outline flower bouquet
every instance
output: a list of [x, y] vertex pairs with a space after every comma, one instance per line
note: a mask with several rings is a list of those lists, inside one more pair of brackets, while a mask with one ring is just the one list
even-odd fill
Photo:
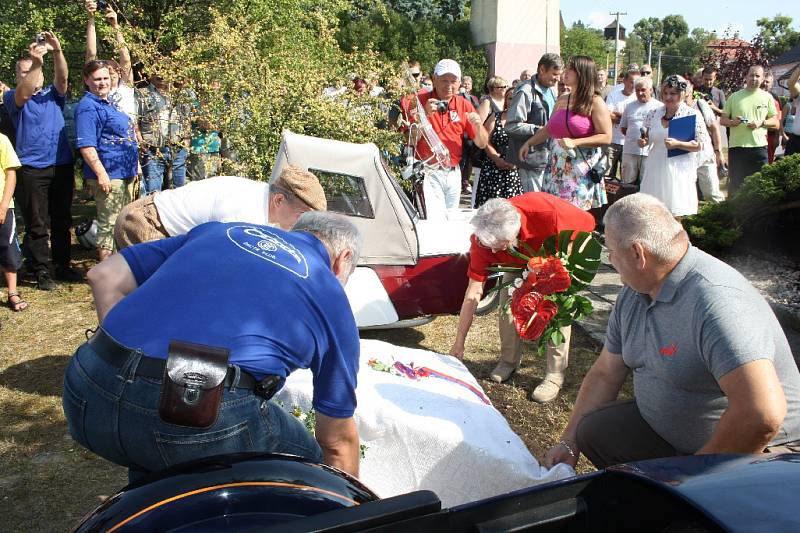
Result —
[[538, 354], [543, 355], [549, 342], [553, 345], [563, 344], [565, 338], [560, 329], [583, 317], [590, 315], [592, 311], [591, 301], [578, 293], [593, 280], [600, 265], [601, 246], [591, 233], [566, 230], [547, 238], [537, 252], [523, 242], [527, 255], [514, 247], [507, 250], [509, 254], [525, 262], [524, 266], [501, 264], [489, 268], [492, 272], [518, 274], [510, 281], [498, 283], [493, 290], [509, 290], [510, 297], [501, 312], [511, 312], [516, 329], [521, 338], [528, 341], [538, 341]]

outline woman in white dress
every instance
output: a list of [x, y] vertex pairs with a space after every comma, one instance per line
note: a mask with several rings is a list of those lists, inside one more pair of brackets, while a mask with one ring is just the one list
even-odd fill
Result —
[[[644, 135], [639, 141], [640, 146], [651, 146], [646, 162], [640, 191], [654, 196], [664, 202], [676, 218], [697, 213], [698, 207], [698, 198], [696, 189], [698, 160], [697, 155], [703, 147], [711, 142], [703, 119], [699, 112], [684, 103], [688, 83], [682, 76], [672, 75], [665, 79], [662, 85], [661, 98], [665, 107], [653, 110], [644, 121]], [[670, 120], [695, 115], [695, 131], [694, 140], [682, 141], [669, 137], [669, 124]], [[680, 149], [686, 153], [668, 158], [669, 149]]]

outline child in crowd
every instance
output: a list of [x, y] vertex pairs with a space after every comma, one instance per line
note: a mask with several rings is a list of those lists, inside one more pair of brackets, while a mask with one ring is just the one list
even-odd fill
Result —
[[2, 193], [0, 200], [0, 264], [3, 270], [8, 290], [7, 306], [15, 312], [24, 311], [29, 305], [22, 298], [17, 289], [17, 272], [22, 263], [22, 257], [16, 233], [16, 228], [13, 199], [16, 182], [16, 171], [21, 165], [10, 141], [5, 135], [0, 134], [0, 189]]

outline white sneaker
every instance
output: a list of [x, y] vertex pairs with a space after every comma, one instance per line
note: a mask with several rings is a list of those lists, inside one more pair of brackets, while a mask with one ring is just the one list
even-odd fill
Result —
[[546, 375], [544, 379], [533, 391], [533, 400], [539, 403], [546, 403], [555, 399], [558, 395], [563, 382], [563, 376], [550, 375]]

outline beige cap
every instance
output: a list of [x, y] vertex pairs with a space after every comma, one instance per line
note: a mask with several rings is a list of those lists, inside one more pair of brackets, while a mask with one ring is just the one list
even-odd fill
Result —
[[327, 203], [324, 191], [317, 177], [312, 173], [304, 169], [297, 166], [289, 165], [283, 169], [280, 175], [274, 184], [276, 188], [284, 190], [291, 193], [312, 209], [318, 211], [323, 211], [327, 210]]

